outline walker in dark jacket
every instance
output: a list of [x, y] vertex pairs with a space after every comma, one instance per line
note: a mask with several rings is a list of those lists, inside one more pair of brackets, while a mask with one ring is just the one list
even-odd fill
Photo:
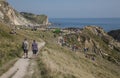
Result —
[[35, 40], [33, 40], [32, 47], [33, 54], [37, 54], [38, 50], [38, 45]]

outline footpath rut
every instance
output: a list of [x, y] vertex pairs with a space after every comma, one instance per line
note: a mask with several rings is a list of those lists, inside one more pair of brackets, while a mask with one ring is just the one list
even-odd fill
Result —
[[[14, 65], [14, 66], [10, 68], [7, 72], [3, 74], [0, 78], [22, 78], [26, 75], [27, 71], [27, 69], [30, 63], [30, 59], [28, 59], [20, 58]], [[38, 48], [41, 49], [45, 44], [45, 42], [39, 42], [38, 44]], [[28, 53], [28, 57], [31, 58], [32, 56], [32, 51], [29, 51]]]

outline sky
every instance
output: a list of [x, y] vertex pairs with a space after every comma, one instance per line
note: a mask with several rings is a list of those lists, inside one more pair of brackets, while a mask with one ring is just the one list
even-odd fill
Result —
[[21, 12], [29, 12], [37, 14], [45, 14], [50, 18], [117, 18], [115, 17], [120, 18], [120, 0], [7, 0], [11, 5], [14, 8], [18, 11]]

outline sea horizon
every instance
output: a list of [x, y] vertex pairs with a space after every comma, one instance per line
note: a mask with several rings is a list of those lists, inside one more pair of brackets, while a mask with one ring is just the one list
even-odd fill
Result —
[[120, 18], [49, 18], [49, 21], [53, 24], [49, 27], [56, 28], [67, 28], [71, 27], [76, 28], [82, 28], [86, 26], [97, 26], [101, 27], [107, 32], [111, 31], [112, 30], [120, 29]]
[[89, 19], [94, 18], [92, 19], [97, 19], [106, 18], [104, 19], [108, 18], [107, 19], [111, 18], [109, 19], [114, 18], [112, 19], [116, 18], [115, 19], [117, 18], [120, 19], [120, 17], [49, 17], [49, 19], [85, 19], [83, 18], [87, 19], [85, 18]]

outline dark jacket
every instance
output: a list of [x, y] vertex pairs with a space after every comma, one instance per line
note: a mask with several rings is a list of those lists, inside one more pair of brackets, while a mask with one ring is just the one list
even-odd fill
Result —
[[35, 42], [33, 42], [32, 45], [32, 50], [38, 50], [38, 44]]

